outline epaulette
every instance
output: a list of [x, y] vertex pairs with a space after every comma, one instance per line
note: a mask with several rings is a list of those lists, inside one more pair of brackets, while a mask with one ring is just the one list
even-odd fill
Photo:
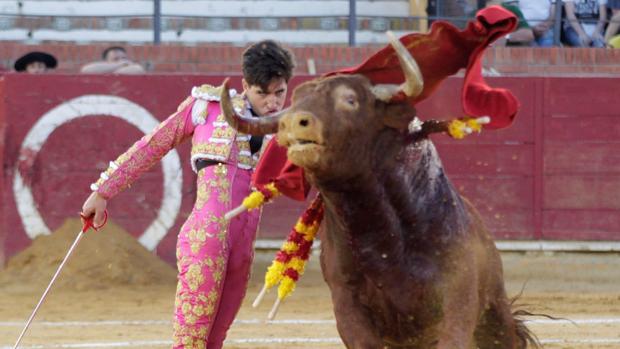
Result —
[[[193, 97], [197, 99], [192, 109], [192, 120], [195, 125], [205, 124], [208, 113], [208, 106], [209, 102], [219, 102], [223, 85], [217, 86], [206, 84], [193, 87], [191, 93], [192, 98]], [[233, 89], [229, 89], [232, 104], [238, 114], [244, 114], [247, 108], [245, 99]]]
[[[221, 93], [223, 86], [221, 85], [217, 87], [209, 84], [204, 84], [202, 85], [193, 87], [191, 93], [192, 97], [208, 101], [219, 101]], [[237, 94], [235, 90], [231, 89], [230, 91], [231, 97], [235, 96]]]

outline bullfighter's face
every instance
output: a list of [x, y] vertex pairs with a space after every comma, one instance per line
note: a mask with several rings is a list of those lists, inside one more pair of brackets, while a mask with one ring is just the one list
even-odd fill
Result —
[[287, 83], [285, 79], [281, 78], [276, 78], [271, 81], [265, 90], [262, 86], [248, 84], [244, 78], [242, 81], [244, 92], [254, 111], [257, 115], [262, 116], [272, 114], [281, 110], [284, 105], [287, 92]]

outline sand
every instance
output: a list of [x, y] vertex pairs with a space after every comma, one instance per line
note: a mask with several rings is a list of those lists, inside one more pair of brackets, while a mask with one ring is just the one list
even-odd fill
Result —
[[[55, 283], [54, 287], [60, 289], [82, 290], [102, 289], [121, 286], [170, 284], [175, 282], [177, 271], [145, 248], [133, 237], [113, 222], [109, 223], [98, 232], [91, 230], [84, 235]], [[0, 287], [6, 291], [22, 289], [22, 285], [27, 284], [31, 287], [43, 289], [48, 284], [76, 237], [82, 225], [78, 219], [69, 219], [58, 229], [49, 235], [37, 237], [30, 246], [11, 258], [8, 262], [6, 268], [0, 272]]]
[[[43, 305], [22, 344], [29, 348], [170, 348], [175, 285], [175, 270], [145, 249], [130, 235], [111, 222], [100, 232], [86, 234]], [[550, 253], [502, 253], [506, 284], [509, 296], [517, 295], [525, 285], [520, 302], [527, 310], [583, 322], [578, 324], [564, 323], [534, 323], [529, 326], [545, 344], [545, 349], [612, 349], [620, 346], [620, 254]], [[226, 349], [312, 349], [339, 349], [344, 347], [338, 341], [329, 290], [323, 281], [316, 253], [311, 257], [307, 270], [296, 290], [281, 307], [277, 317], [282, 323], [263, 322], [275, 298], [275, 292], [269, 293], [259, 308], [249, 306], [262, 286], [264, 274], [273, 257], [273, 252], [257, 254], [247, 296], [236, 323], [229, 332]], [[10, 260], [5, 270], [0, 271], [0, 349], [11, 348], [51, 277], [73, 241], [81, 225], [77, 220], [70, 220], [51, 235], [37, 238], [32, 245]], [[311, 324], [294, 323], [299, 320], [319, 321]]]

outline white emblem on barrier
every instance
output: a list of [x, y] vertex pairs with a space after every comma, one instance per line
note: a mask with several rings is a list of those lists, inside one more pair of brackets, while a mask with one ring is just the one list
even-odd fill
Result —
[[[45, 113], [32, 127], [26, 136], [20, 148], [20, 155], [25, 148], [38, 153], [52, 132], [61, 125], [81, 117], [98, 116], [102, 115], [120, 118], [135, 126], [145, 134], [153, 130], [160, 122], [144, 108], [124, 98], [106, 95], [85, 95], [67, 101]], [[162, 159], [163, 179], [163, 196], [162, 203], [157, 216], [140, 237], [139, 242], [149, 250], [154, 250], [159, 242], [173, 225], [180, 210], [182, 189], [182, 174], [180, 158], [177, 150], [172, 150]], [[18, 212], [21, 218], [27, 235], [32, 239], [39, 235], [51, 234], [37, 209], [31, 190], [24, 182], [19, 171], [15, 170], [13, 188]]]

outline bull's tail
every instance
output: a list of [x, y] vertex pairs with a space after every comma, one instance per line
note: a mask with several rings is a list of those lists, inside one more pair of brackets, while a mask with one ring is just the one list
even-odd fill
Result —
[[[526, 326], [524, 316], [547, 316], [540, 314], [534, 314], [525, 310], [521, 309], [515, 309], [512, 313], [515, 325], [516, 334], [520, 343], [517, 348], [522, 349], [529, 348], [533, 348], [537, 349], [541, 348], [540, 342], [535, 334]], [[512, 304], [514, 307], [514, 299]]]
[[511, 299], [510, 304], [515, 325], [516, 334], [520, 342], [518, 347], [519, 349], [532, 348], [537, 349], [542, 348], [539, 340], [535, 334], [526, 326], [524, 317], [542, 317], [554, 320], [566, 320], [566, 319], [554, 317], [547, 314], [537, 313], [533, 313], [520, 308], [523, 305], [516, 305], [516, 302], [520, 297], [523, 291], [523, 288], [518, 295]]
[[525, 316], [535, 316], [539, 314], [534, 314], [522, 309], [516, 309], [514, 302], [519, 297], [516, 297], [511, 300], [505, 298], [489, 305], [484, 312], [476, 329], [475, 336], [477, 347], [481, 349], [540, 349], [541, 345], [537, 337], [526, 325]]

